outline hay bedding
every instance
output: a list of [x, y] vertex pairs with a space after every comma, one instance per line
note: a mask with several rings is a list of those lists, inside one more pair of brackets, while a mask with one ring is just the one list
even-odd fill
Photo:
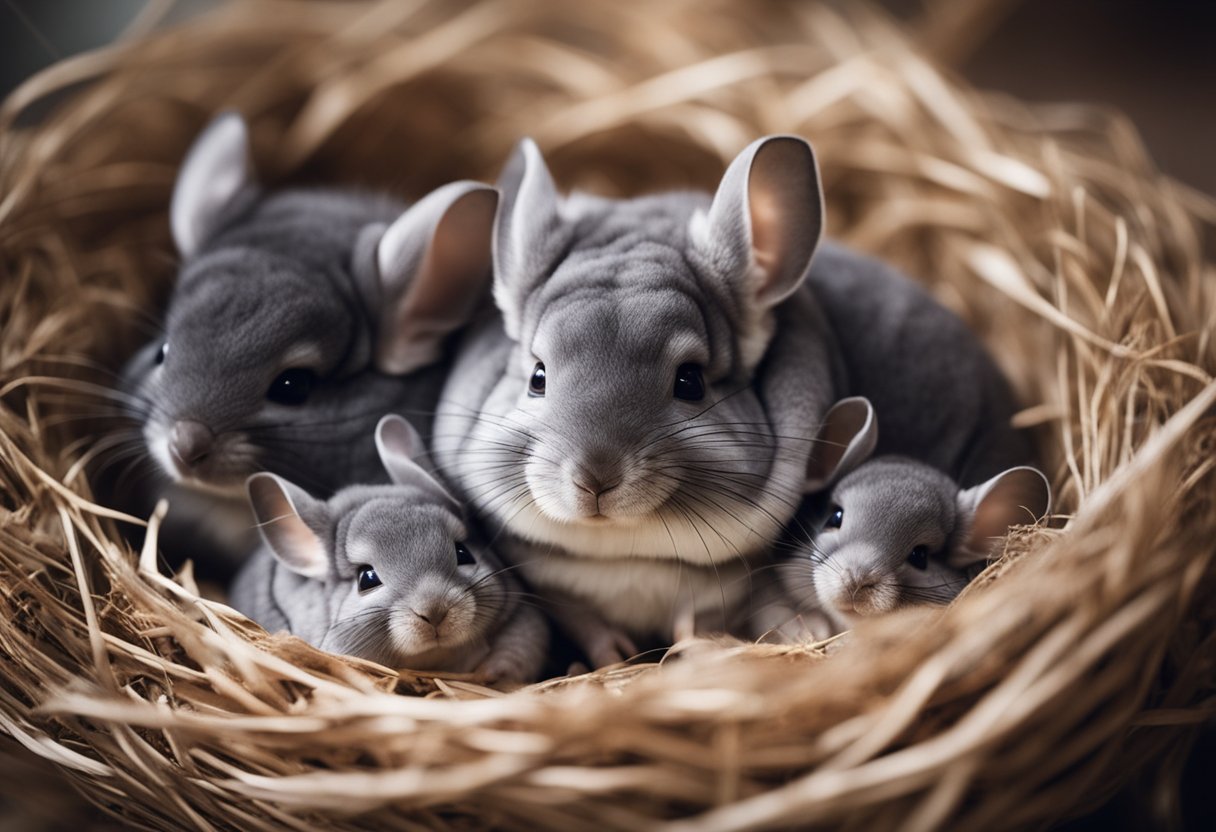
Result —
[[[853, 4], [845, 11], [798, 3], [363, 3], [256, 0], [62, 64], [28, 82], [3, 105], [0, 143], [0, 725], [11, 740], [47, 760], [90, 800], [134, 826], [260, 829], [488, 827], [725, 829], [819, 824], [851, 828], [988, 828], [1033, 825], [1092, 807], [1151, 762], [1168, 798], [1193, 728], [1214, 715], [1214, 493], [1213, 203], [1158, 175], [1123, 119], [1075, 107], [1033, 109], [973, 93], [936, 69], [888, 22]], [[1036, 429], [1059, 502], [1056, 524], [1014, 534], [998, 563], [946, 611], [914, 610], [870, 624], [825, 649], [683, 643], [662, 666], [626, 667], [505, 696], [452, 679], [426, 679], [327, 656], [289, 639], [271, 638], [221, 605], [199, 599], [188, 572], [174, 582], [154, 571], [155, 517], [142, 555], [121, 543], [120, 516], [92, 502], [83, 470], [97, 446], [109, 375], [149, 332], [173, 274], [165, 209], [179, 158], [208, 115], [230, 106], [251, 118], [259, 167], [275, 180], [353, 182], [414, 195], [457, 176], [491, 177], [517, 135], [536, 136], [562, 183], [624, 194], [674, 185], [712, 186], [727, 159], [757, 134], [794, 130], [815, 141], [825, 178], [831, 234], [903, 265], [981, 332], [1029, 405], [1018, 419]], [[33, 125], [29, 107], [50, 111]]]

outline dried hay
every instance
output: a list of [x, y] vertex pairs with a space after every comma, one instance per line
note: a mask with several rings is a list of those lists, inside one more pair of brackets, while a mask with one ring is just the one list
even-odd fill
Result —
[[[845, 828], [997, 828], [1042, 823], [1095, 805], [1151, 761], [1170, 786], [1195, 726], [1214, 716], [1214, 442], [1216, 282], [1210, 253], [1216, 204], [1158, 175], [1125, 120], [1079, 107], [1033, 108], [976, 94], [934, 67], [890, 22], [852, 4], [844, 12], [801, 2], [597, 2], [371, 3], [249, 0], [168, 31], [134, 34], [110, 49], [64, 62], [26, 83], [0, 109], [0, 727], [114, 816], [143, 828], [516, 828], [725, 829], [828, 824]], [[907, 267], [982, 334], [1030, 406], [1018, 418], [1036, 429], [1059, 500], [1058, 528], [1022, 530], [986, 576], [947, 611], [912, 611], [867, 626], [828, 650], [686, 643], [661, 666], [629, 667], [503, 696], [459, 681], [401, 676], [266, 635], [221, 605], [198, 598], [188, 573], [175, 583], [153, 570], [156, 518], [142, 556], [121, 544], [116, 514], [92, 503], [81, 460], [94, 452], [108, 375], [148, 332], [174, 272], [165, 211], [177, 163], [196, 130], [220, 108], [238, 108], [252, 121], [259, 168], [276, 180], [353, 182], [414, 195], [456, 176], [492, 177], [516, 137], [533, 134], [564, 184], [622, 193], [715, 182], [725, 161], [757, 134], [793, 130], [815, 141], [826, 180], [831, 234]]]

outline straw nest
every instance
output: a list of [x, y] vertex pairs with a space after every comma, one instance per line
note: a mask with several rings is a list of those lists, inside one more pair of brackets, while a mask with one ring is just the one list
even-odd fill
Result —
[[[853, 4], [843, 10], [802, 3], [654, 2], [294, 3], [260, 0], [236, 4], [172, 30], [133, 32], [111, 49], [58, 64], [11, 95], [0, 114], [0, 642], [0, 716], [7, 752], [41, 756], [91, 801], [133, 826], [164, 828], [522, 828], [719, 829], [827, 825], [856, 829], [1025, 826], [1093, 807], [1149, 764], [1168, 788], [1197, 725], [1214, 714], [1214, 372], [1213, 203], [1156, 174], [1131, 127], [1118, 116], [1075, 107], [1029, 108], [966, 90], [888, 21]], [[622, 668], [504, 695], [454, 679], [427, 679], [321, 654], [292, 639], [270, 637], [221, 604], [200, 599], [188, 572], [173, 581], [154, 571], [155, 519], [143, 554], [122, 543], [122, 517], [94, 503], [83, 471], [100, 446], [97, 413], [111, 372], [150, 331], [174, 272], [165, 211], [179, 158], [210, 114], [234, 107], [250, 118], [259, 169], [271, 180], [355, 183], [415, 195], [454, 177], [492, 177], [519, 135], [535, 136], [563, 184], [619, 193], [715, 183], [726, 160], [756, 135], [791, 130], [813, 139], [821, 159], [832, 235], [905, 266], [979, 331], [1018, 388], [1059, 499], [1055, 523], [1014, 534], [999, 561], [950, 609], [909, 611], [862, 628], [827, 648], [685, 642], [660, 665]]]

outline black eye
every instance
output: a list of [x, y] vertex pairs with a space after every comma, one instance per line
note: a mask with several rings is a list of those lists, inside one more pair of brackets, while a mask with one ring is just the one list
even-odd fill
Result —
[[838, 505], [833, 505], [831, 509], [831, 513], [825, 523], [825, 528], [830, 528], [837, 529], [841, 528], [843, 521], [843, 508]]
[[543, 362], [538, 362], [535, 367], [529, 381], [528, 394], [533, 397], [544, 397], [546, 388], [546, 371]]
[[920, 545], [915, 547], [907, 557], [907, 562], [916, 569], [923, 570], [927, 568], [929, 556], [929, 550], [927, 546]]
[[674, 397], [688, 401], [699, 401], [704, 398], [704, 384], [701, 366], [691, 363], [687, 363], [679, 366], [677, 370], [674, 387]]
[[267, 398], [271, 401], [286, 405], [300, 405], [306, 401], [312, 390], [316, 377], [312, 371], [304, 368], [292, 368], [282, 372], [273, 382], [267, 392]]
[[156, 365], [162, 365], [166, 358], [168, 350], [168, 343], [164, 342], [160, 347], [154, 359]]
[[457, 542], [455, 545], [457, 565], [471, 565], [475, 563], [475, 559], [472, 553], [463, 543]]
[[381, 586], [382, 582], [378, 576], [374, 568], [370, 566], [361, 566], [358, 576], [357, 587], [359, 592], [363, 593]]

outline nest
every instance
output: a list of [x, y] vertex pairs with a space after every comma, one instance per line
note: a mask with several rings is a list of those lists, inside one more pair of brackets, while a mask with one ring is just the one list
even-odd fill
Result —
[[[1216, 282], [1211, 254], [1216, 205], [1157, 173], [1126, 120], [1075, 106], [1032, 109], [966, 89], [888, 20], [864, 8], [785, 2], [380, 3], [248, 1], [166, 30], [133, 31], [111, 48], [58, 64], [17, 90], [0, 110], [0, 712], [5, 752], [60, 776], [109, 814], [140, 828], [609, 828], [726, 829], [829, 825], [845, 828], [995, 828], [1039, 824], [1094, 807], [1150, 764], [1168, 796], [1195, 727], [1213, 716], [1214, 648]], [[269, 636], [222, 604], [201, 598], [188, 571], [171, 580], [155, 570], [157, 521], [123, 517], [93, 501], [85, 472], [101, 441], [110, 375], [151, 331], [175, 272], [165, 210], [177, 167], [191, 139], [216, 110], [236, 108], [250, 119], [259, 170], [271, 181], [351, 183], [415, 196], [454, 177], [492, 178], [518, 136], [535, 136], [563, 186], [626, 194], [677, 186], [712, 187], [732, 155], [759, 134], [794, 131], [814, 141], [824, 174], [831, 235], [904, 266], [978, 331], [1017, 387], [1058, 498], [1055, 523], [1011, 535], [1002, 556], [951, 608], [907, 611], [865, 626], [825, 648], [683, 642], [660, 664], [619, 668], [503, 694], [458, 679], [421, 677], [326, 655], [290, 638]], [[126, 545], [121, 524], [150, 522], [142, 553]]]

